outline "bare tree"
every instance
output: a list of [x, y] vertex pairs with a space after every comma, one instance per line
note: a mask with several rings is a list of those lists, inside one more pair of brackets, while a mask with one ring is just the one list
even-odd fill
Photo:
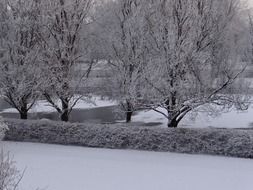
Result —
[[[244, 100], [245, 96], [240, 94], [233, 85], [245, 68], [238, 71], [235, 67], [241, 61], [241, 57], [237, 54], [230, 42], [234, 40], [234, 35], [231, 35], [231, 24], [237, 15], [238, 7], [238, 2], [235, 0], [161, 0], [157, 1], [150, 1], [151, 6], [147, 6], [146, 11], [147, 15], [146, 18], [149, 24], [149, 28], [150, 52], [148, 66], [144, 75], [145, 86], [142, 90], [142, 97], [148, 101], [147, 107], [156, 111], [164, 115], [168, 120], [168, 127], [177, 127], [179, 122], [183, 119], [186, 114], [199, 107], [205, 105], [218, 105], [224, 108], [228, 108], [234, 105], [242, 109], [247, 107]], [[167, 110], [167, 114], [160, 111], [161, 107]]]
[[107, 51], [109, 56], [107, 57], [111, 73], [110, 74], [109, 80], [105, 86], [107, 87], [111, 97], [119, 101], [120, 107], [126, 114], [126, 122], [130, 122], [133, 112], [137, 110], [138, 95], [140, 86], [140, 77], [143, 65], [143, 55], [145, 51], [145, 24], [141, 9], [142, 5], [139, 0], [121, 0], [116, 2], [109, 2], [110, 9], [111, 11], [103, 18], [101, 26], [102, 26], [102, 33], [107, 35], [105, 37], [105, 48]]
[[1, 1], [1, 13], [2, 17], [0, 23], [1, 27], [0, 48], [1, 53], [0, 58], [0, 82], [1, 94], [5, 100], [13, 107], [18, 110], [21, 119], [27, 119], [27, 114], [30, 109], [38, 98], [39, 77], [40, 77], [38, 68], [39, 64], [39, 53], [40, 49], [38, 44], [39, 40], [40, 24], [40, 5], [39, 1], [31, 0], [20, 0], [16, 1]]
[[[46, 32], [44, 36], [44, 54], [43, 58], [44, 62], [44, 67], [43, 69], [45, 85], [43, 92], [45, 98], [57, 111], [60, 115], [62, 121], [69, 121], [69, 116], [73, 108], [76, 104], [83, 96], [80, 91], [86, 80], [91, 70], [91, 67], [94, 62], [89, 60], [87, 56], [89, 53], [89, 47], [84, 43], [86, 39], [86, 26], [92, 22], [91, 17], [89, 17], [89, 12], [92, 5], [92, 0], [76, 0], [72, 1], [60, 0], [55, 0], [51, 1], [46, 1], [45, 6], [47, 18], [45, 22]], [[58, 102], [60, 99], [60, 105]]]

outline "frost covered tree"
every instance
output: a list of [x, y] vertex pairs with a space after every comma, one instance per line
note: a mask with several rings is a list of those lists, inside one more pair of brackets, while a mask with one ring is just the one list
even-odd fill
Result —
[[102, 19], [102, 35], [104, 34], [105, 48], [108, 53], [107, 59], [109, 60], [108, 65], [111, 71], [109, 81], [106, 81], [106, 86], [112, 98], [118, 100], [122, 111], [126, 114], [126, 122], [130, 122], [133, 112], [138, 109], [138, 102], [140, 83], [140, 77], [143, 65], [143, 56], [145, 52], [145, 23], [141, 8], [143, 4], [138, 0], [120, 0], [113, 2], [108, 2], [106, 6], [110, 6], [109, 10]]
[[62, 121], [69, 121], [69, 116], [73, 108], [76, 104], [84, 95], [80, 95], [81, 87], [85, 82], [90, 72], [93, 61], [89, 61], [87, 57], [89, 53], [89, 47], [85, 44], [87, 36], [86, 35], [86, 26], [92, 22], [89, 12], [93, 3], [92, 0], [74, 0], [72, 1], [62, 0], [45, 1], [46, 18], [45, 23], [46, 31], [44, 35], [44, 48], [43, 55], [44, 67], [42, 71], [44, 74], [44, 87], [43, 94], [46, 99], [58, 112]]
[[[148, 64], [143, 75], [145, 87], [142, 88], [142, 98], [149, 102], [146, 106], [164, 115], [168, 120], [168, 127], [176, 127], [186, 114], [204, 105], [217, 105], [223, 108], [228, 108], [234, 105], [239, 108], [248, 108], [244, 101], [245, 96], [240, 94], [240, 90], [236, 89], [233, 85], [245, 68], [236, 68], [237, 64], [241, 61], [241, 57], [235, 50], [233, 42], [235, 36], [231, 30], [232, 24], [238, 13], [238, 1], [234, 0], [161, 0], [151, 1], [146, 4], [146, 17], [149, 32], [148, 37], [150, 44], [149, 49]], [[168, 113], [161, 112], [159, 108], [164, 108]]]
[[1, 94], [4, 100], [10, 104], [14, 108], [18, 110], [21, 119], [27, 119], [27, 114], [39, 96], [38, 91], [40, 85], [39, 81], [40, 81], [39, 63], [40, 57], [39, 36], [41, 23], [40, 10], [40, 5], [39, 1], [31, 0], [18, 0], [16, 1], [1, 1], [0, 5], [1, 9], [0, 11], [1, 17], [0, 23], [1, 27], [0, 42], [0, 84]]

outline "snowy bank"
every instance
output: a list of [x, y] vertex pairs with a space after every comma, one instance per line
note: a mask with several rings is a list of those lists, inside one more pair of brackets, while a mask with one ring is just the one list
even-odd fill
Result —
[[71, 123], [67, 123], [47, 121], [32, 121], [10, 120], [5, 120], [9, 128], [4, 140], [31, 142], [51, 143], [55, 144], [72, 145], [103, 148], [124, 149], [131, 149], [155, 151], [163, 151], [196, 154], [202, 154], [221, 155], [248, 158], [253, 158], [253, 130], [220, 129], [214, 129], [210, 128], [206, 129], [192, 129], [182, 128], [174, 129], [127, 126], [122, 124], [112, 125], [103, 125]]
[[192, 155], [164, 153], [159, 153], [140, 151], [130, 151], [99, 149], [94, 149], [79, 147], [27, 143], [3, 142], [2, 146], [7, 151], [14, 154], [18, 169], [22, 170], [26, 168], [25, 175], [20, 185], [20, 190], [34, 190], [38, 188], [48, 190], [253, 190], [252, 178], [253, 174], [253, 167], [252, 160], [246, 159], [219, 157], [212, 156]]
[[[253, 126], [253, 117], [252, 119], [253, 112], [253, 108], [251, 105], [248, 110], [244, 111], [239, 111], [235, 109], [228, 110], [230, 111], [211, 116], [204, 112], [201, 112], [197, 114], [193, 112], [192, 116], [190, 112], [179, 124], [179, 127], [190, 128], [204, 128], [208, 127], [221, 128], [252, 128]], [[160, 126], [163, 127], [167, 127], [168, 120], [161, 114], [156, 112], [152, 110], [148, 110], [146, 111], [141, 111], [132, 117], [132, 121], [135, 122], [156, 123], [160, 123], [159, 127]], [[160, 108], [158, 110], [163, 113], [167, 115], [167, 110]], [[196, 118], [195, 115], [193, 114], [196, 114]]]

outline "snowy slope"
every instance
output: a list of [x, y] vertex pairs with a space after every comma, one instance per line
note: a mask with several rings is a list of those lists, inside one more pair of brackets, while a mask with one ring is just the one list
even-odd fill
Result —
[[4, 142], [3, 146], [12, 153], [15, 154], [15, 159], [20, 169], [27, 167], [26, 174], [21, 185], [23, 190], [33, 190], [37, 187], [44, 188], [48, 190], [253, 190], [253, 184], [252, 180], [253, 172], [253, 160], [206, 156], [148, 152], [94, 149], [78, 147], [51, 145], [26, 143]]
[[[202, 128], [208, 127], [227, 128], [244, 128], [253, 127], [253, 108], [252, 106], [246, 111], [242, 111], [232, 110], [229, 112], [220, 114], [220, 115], [216, 117], [211, 117], [206, 115], [208, 114], [204, 113], [199, 113], [196, 118], [192, 119], [190, 114], [189, 114], [180, 122], [179, 126], [181, 127]], [[147, 123], [152, 122], [156, 122], [161, 123], [162, 128], [167, 126], [167, 120], [163, 115], [151, 110], [152, 111], [142, 111], [135, 115], [132, 120], [135, 122], [145, 122]], [[166, 114], [166, 110], [160, 108], [159, 111], [161, 111]]]

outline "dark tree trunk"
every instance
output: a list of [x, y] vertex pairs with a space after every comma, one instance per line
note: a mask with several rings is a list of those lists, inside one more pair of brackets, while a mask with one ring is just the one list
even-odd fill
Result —
[[172, 119], [172, 120], [168, 122], [168, 127], [171, 128], [177, 128], [179, 123], [176, 118], [174, 119]]
[[132, 111], [128, 111], [127, 113], [126, 111], [126, 122], [129, 123], [131, 122], [132, 114], [134, 113]]
[[25, 120], [29, 119], [28, 118], [28, 113], [26, 112], [20, 112], [20, 119]]
[[129, 102], [127, 102], [127, 106], [126, 119], [126, 123], [130, 123], [131, 121], [132, 116], [133, 112], [131, 103]]
[[172, 110], [176, 110], [177, 106], [177, 101], [176, 94], [175, 92], [171, 94], [171, 98], [166, 101], [168, 117], [169, 117], [168, 126], [170, 128], [177, 128], [180, 121], [179, 122], [178, 117], [180, 113], [176, 111], [172, 111]]
[[68, 111], [63, 111], [61, 115], [61, 121], [68, 122], [69, 120], [69, 116]]
[[20, 119], [25, 120], [29, 119], [28, 118], [28, 113], [27, 106], [25, 103], [25, 105], [21, 107], [21, 109], [19, 113], [20, 113]]
[[61, 100], [62, 106], [62, 111], [60, 119], [61, 117], [61, 121], [68, 122], [69, 120], [69, 108], [68, 101], [66, 100]]

